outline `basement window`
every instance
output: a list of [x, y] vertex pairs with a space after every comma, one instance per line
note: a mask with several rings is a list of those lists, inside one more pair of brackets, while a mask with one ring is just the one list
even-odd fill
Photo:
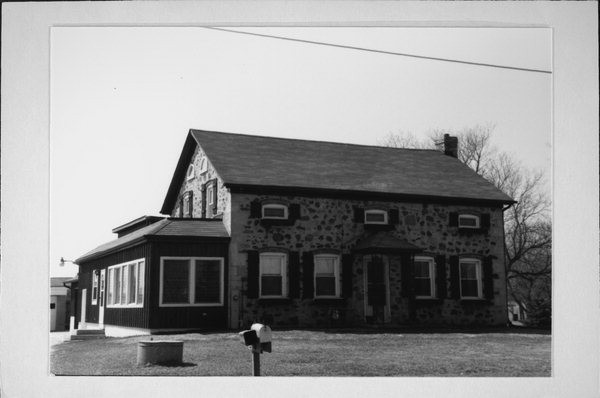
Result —
[[461, 228], [468, 228], [475, 229], [480, 228], [480, 219], [478, 216], [467, 214], [460, 214], [458, 217], [458, 227]]
[[262, 219], [288, 219], [288, 208], [286, 205], [278, 204], [266, 204], [262, 206]]
[[365, 210], [364, 215], [364, 224], [388, 224], [388, 215], [387, 211], [383, 210]]

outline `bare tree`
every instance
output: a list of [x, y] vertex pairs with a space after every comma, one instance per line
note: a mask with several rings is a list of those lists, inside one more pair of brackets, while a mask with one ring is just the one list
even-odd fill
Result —
[[459, 141], [458, 158], [517, 202], [504, 212], [505, 231], [505, 252], [509, 293], [520, 306], [526, 308], [532, 320], [536, 323], [549, 323], [551, 310], [551, 259], [552, 229], [549, 215], [550, 207], [543, 172], [528, 170], [512, 156], [499, 150], [491, 144], [491, 137], [495, 126], [490, 123], [463, 129], [457, 132], [438, 129], [431, 130], [428, 140], [418, 140], [412, 134], [388, 135], [384, 141], [385, 145], [399, 147], [437, 148], [443, 151], [443, 135], [447, 133], [457, 136]]
[[425, 140], [421, 140], [409, 131], [400, 131], [397, 133], [390, 133], [378, 141], [378, 145], [397, 148], [427, 149], [435, 149], [435, 145], [434, 142], [429, 142]]

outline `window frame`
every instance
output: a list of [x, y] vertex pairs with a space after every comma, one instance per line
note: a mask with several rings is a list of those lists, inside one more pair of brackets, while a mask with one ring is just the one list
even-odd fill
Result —
[[[140, 268], [144, 268], [143, 275], [145, 279], [146, 271], [146, 258], [140, 258], [128, 261], [107, 267], [108, 279], [106, 286], [106, 296], [107, 296], [105, 308], [144, 308], [145, 291], [142, 291], [141, 299], [138, 303], [138, 291], [140, 282], [139, 278], [140, 274]], [[129, 275], [129, 267], [134, 265], [134, 272], [135, 280], [134, 289], [135, 299], [133, 303], [128, 303], [131, 297]], [[119, 303], [115, 303], [116, 295], [116, 283], [117, 269], [119, 269]], [[125, 292], [127, 300], [124, 300], [123, 292]], [[146, 283], [144, 279], [143, 284], [145, 290]], [[124, 275], [127, 272], [127, 282]]]
[[[283, 252], [269, 252], [268, 251], [259, 253], [258, 279], [259, 283], [258, 297], [262, 299], [279, 298], [288, 298], [288, 285], [287, 281], [288, 261], [288, 254]], [[282, 279], [281, 284], [282, 284], [281, 288], [282, 295], [262, 295], [262, 278], [263, 274], [262, 267], [263, 262], [262, 261], [263, 257], [268, 257], [266, 256], [275, 257], [280, 257], [281, 275]]]
[[194, 164], [190, 164], [188, 167], [186, 174], [186, 181], [189, 181], [195, 178], [195, 168]]
[[200, 174], [203, 174], [207, 172], [208, 170], [208, 162], [206, 157], [202, 157], [200, 160]]
[[[429, 266], [429, 275], [430, 285], [430, 290], [431, 294], [429, 296], [415, 295], [415, 299], [433, 299], [437, 298], [436, 279], [436, 267], [434, 259], [432, 256], [414, 256], [413, 267], [416, 262], [427, 262]], [[425, 278], [418, 277], [414, 275], [414, 279], [427, 279]]]
[[[340, 298], [341, 291], [340, 286], [340, 254], [322, 253], [320, 254], [315, 254], [313, 258], [313, 275], [314, 297], [315, 299], [330, 298]], [[334, 260], [335, 295], [318, 295], [317, 292], [317, 261], [322, 258], [333, 258]]]
[[97, 305], [98, 303], [98, 299], [99, 287], [98, 283], [99, 277], [100, 274], [98, 269], [94, 269], [93, 271], [92, 269], [92, 279], [91, 300], [91, 305]]
[[[289, 219], [289, 210], [288, 206], [284, 204], [274, 203], [266, 203], [261, 205], [261, 219], [285, 220]], [[282, 217], [269, 216], [265, 216], [265, 208], [273, 208], [284, 209], [284, 216]]]
[[[483, 299], [483, 285], [482, 262], [480, 259], [469, 257], [459, 258], [459, 266], [460, 300], [479, 300]], [[461, 271], [463, 264], [475, 264], [477, 286], [478, 296], [463, 296], [462, 288], [463, 280]], [[468, 280], [473, 280], [472, 278]]]
[[206, 196], [206, 201], [205, 199], [206, 207], [210, 208], [215, 205], [214, 204], [214, 195], [213, 190], [215, 189], [213, 184], [214, 183], [211, 182], [207, 183], [205, 192]]
[[[215, 307], [224, 305], [224, 285], [225, 281], [224, 272], [224, 257], [171, 256], [160, 256], [159, 282], [159, 307]], [[195, 275], [196, 271], [195, 262], [197, 260], [218, 260], [220, 264], [220, 280], [219, 303], [195, 303]], [[163, 303], [164, 271], [164, 264], [165, 260], [188, 260], [188, 303]]]
[[[472, 214], [459, 214], [458, 216], [458, 220], [457, 222], [458, 228], [471, 229], [477, 229], [481, 228], [481, 223], [480, 216]], [[470, 225], [461, 225], [461, 219], [471, 219], [475, 220], [475, 224], [474, 226]]]
[[[364, 212], [364, 216], [363, 221], [365, 225], [387, 225], [389, 221], [389, 215], [387, 210], [379, 209], [365, 209]], [[367, 218], [367, 214], [383, 214], [384, 216], [384, 221], [381, 222], [377, 221], [368, 221]]]

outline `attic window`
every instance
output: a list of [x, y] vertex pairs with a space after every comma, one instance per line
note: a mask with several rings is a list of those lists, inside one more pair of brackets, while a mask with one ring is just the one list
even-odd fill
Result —
[[458, 217], [458, 227], [461, 228], [470, 228], [475, 229], [480, 228], [480, 219], [478, 216], [466, 214], [460, 214]]
[[186, 179], [189, 180], [193, 179], [195, 176], [195, 169], [193, 164], [190, 164], [190, 165], [188, 168], [186, 175]]
[[200, 173], [202, 174], [206, 172], [208, 168], [207, 167], [207, 162], [206, 158], [202, 158], [200, 162]]
[[388, 215], [387, 211], [383, 210], [365, 210], [364, 215], [364, 224], [388, 224]]
[[288, 219], [288, 208], [286, 205], [278, 204], [266, 204], [262, 206], [262, 219]]

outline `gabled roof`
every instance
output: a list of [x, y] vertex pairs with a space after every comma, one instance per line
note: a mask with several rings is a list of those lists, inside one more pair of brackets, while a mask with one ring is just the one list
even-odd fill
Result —
[[172, 237], [195, 237], [218, 238], [229, 238], [229, 235], [220, 219], [214, 219], [210, 220], [202, 219], [187, 219], [165, 218], [164, 219], [134, 231], [128, 234], [99, 246], [78, 258], [73, 262], [79, 263], [93, 259], [117, 250], [118, 249], [141, 242], [146, 238], [151, 236]]
[[165, 200], [161, 213], [169, 213], [175, 203], [184, 174], [196, 147], [200, 145], [227, 187], [246, 186], [278, 188], [296, 188], [354, 193], [395, 194], [410, 197], [445, 198], [478, 200], [509, 204], [514, 201], [457, 159], [436, 150], [406, 149], [258, 136], [194, 130], [190, 130]]

